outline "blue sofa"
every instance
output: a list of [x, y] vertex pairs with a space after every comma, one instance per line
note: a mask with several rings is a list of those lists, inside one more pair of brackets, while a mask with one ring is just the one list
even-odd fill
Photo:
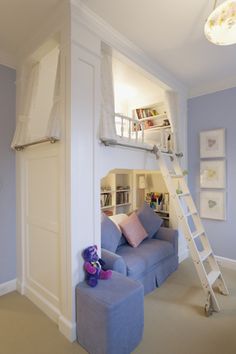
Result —
[[149, 206], [145, 205], [137, 213], [142, 224], [148, 233], [148, 237], [137, 247], [131, 247], [127, 242], [114, 222], [114, 216], [113, 221], [105, 219], [102, 223], [102, 246], [101, 257], [106, 262], [105, 269], [111, 269], [124, 275], [132, 279], [140, 281], [143, 285], [145, 294], [149, 293], [162, 284], [170, 274], [178, 268], [178, 231], [170, 228], [161, 227], [162, 220], [154, 213]]

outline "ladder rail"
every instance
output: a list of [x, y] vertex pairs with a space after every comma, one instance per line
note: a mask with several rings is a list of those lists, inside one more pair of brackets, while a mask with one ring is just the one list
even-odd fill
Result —
[[[205, 306], [210, 312], [215, 311], [221, 311], [213, 289], [213, 285], [217, 286], [222, 294], [227, 295], [229, 294], [228, 290], [208, 239], [205, 230], [193, 199], [190, 192], [182, 170], [175, 154], [167, 153], [163, 153], [156, 147], [154, 147], [153, 151], [159, 161], [159, 166], [166, 184], [175, 208], [179, 225], [187, 241], [190, 253], [199, 277], [203, 289], [207, 296], [207, 302]], [[192, 231], [190, 227], [188, 219], [190, 216], [196, 230]], [[196, 239], [199, 239], [203, 249], [202, 251], [199, 250], [196, 243]], [[170, 171], [167, 163], [164, 158], [170, 158], [170, 163], [172, 170]], [[211, 271], [206, 271], [208, 267]]]

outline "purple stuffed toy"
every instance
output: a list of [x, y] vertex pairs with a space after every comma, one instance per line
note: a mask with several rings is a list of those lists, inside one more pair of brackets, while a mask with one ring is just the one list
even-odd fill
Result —
[[89, 286], [94, 287], [98, 284], [98, 279], [107, 279], [111, 278], [112, 274], [112, 270], [103, 270], [102, 267], [106, 264], [99, 257], [97, 253], [97, 247], [96, 245], [86, 248], [83, 252], [83, 257], [85, 261], [84, 266], [84, 268], [86, 272], [86, 280]]

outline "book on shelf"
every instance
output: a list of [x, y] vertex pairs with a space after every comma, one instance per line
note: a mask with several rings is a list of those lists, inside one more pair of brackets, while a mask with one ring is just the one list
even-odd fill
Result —
[[124, 204], [129, 203], [129, 192], [127, 191], [123, 191], [121, 192], [117, 192], [116, 199], [116, 204]]
[[101, 207], [111, 206], [112, 204], [112, 197], [111, 193], [104, 193], [100, 195], [100, 201]]
[[157, 110], [152, 108], [139, 108], [134, 111], [136, 111], [136, 115], [138, 119], [146, 118], [154, 116], [157, 116], [159, 114]]

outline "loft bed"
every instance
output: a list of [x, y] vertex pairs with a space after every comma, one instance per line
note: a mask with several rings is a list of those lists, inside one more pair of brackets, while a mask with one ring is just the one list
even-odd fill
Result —
[[115, 112], [114, 78], [112, 56], [107, 51], [103, 51], [101, 65], [101, 109], [100, 132], [100, 140], [107, 146], [114, 145], [148, 151], [152, 151], [155, 144], [162, 152], [172, 152], [176, 150], [175, 128], [176, 126], [177, 97], [176, 93], [169, 91], [164, 92], [164, 101], [139, 108], [135, 108], [129, 109], [129, 114], [119, 113]]

